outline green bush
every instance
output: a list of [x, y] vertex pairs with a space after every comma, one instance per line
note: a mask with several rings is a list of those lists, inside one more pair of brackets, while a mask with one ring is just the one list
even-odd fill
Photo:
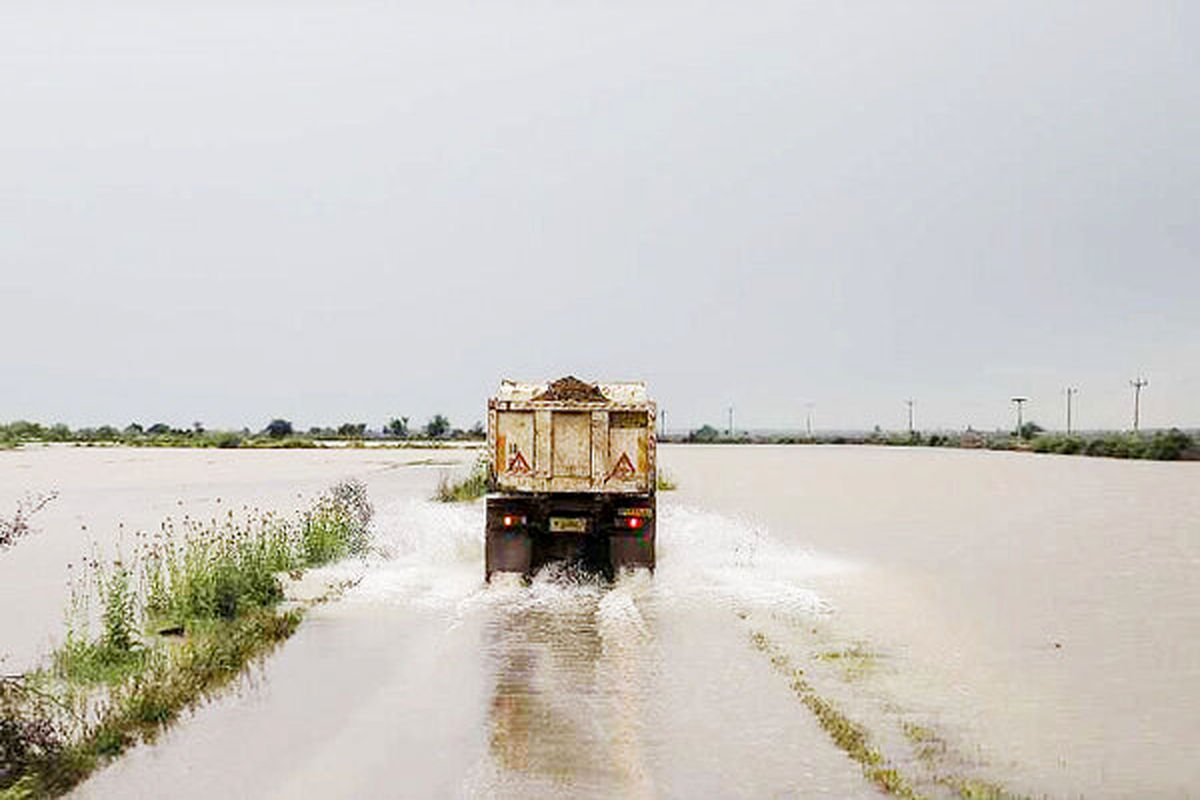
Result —
[[482, 456], [475, 463], [470, 473], [461, 480], [453, 481], [446, 475], [441, 475], [434, 499], [442, 502], [466, 502], [475, 500], [485, 495], [490, 489], [490, 479], [488, 463], [486, 457]]
[[1160, 431], [1155, 433], [1146, 446], [1145, 457], [1158, 460], [1178, 460], [1193, 447], [1193, 442], [1191, 437], [1175, 427], [1166, 432]]
[[242, 438], [239, 434], [231, 432], [218, 432], [210, 436], [210, 441], [214, 447], [228, 449], [240, 447], [242, 442]]

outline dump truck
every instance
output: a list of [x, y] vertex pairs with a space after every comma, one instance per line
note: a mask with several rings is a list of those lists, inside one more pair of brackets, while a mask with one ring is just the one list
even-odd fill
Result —
[[486, 500], [485, 576], [489, 581], [495, 572], [518, 573], [528, 578], [549, 561], [566, 561], [611, 578], [624, 567], [655, 567], [656, 411], [642, 382], [589, 383], [570, 376], [549, 383], [502, 381], [497, 394], [488, 401], [488, 459], [490, 490]]

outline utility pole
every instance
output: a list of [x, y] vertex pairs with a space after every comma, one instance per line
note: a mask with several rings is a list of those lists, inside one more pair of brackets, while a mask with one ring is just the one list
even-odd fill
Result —
[[1136, 434], [1139, 430], [1140, 416], [1140, 393], [1142, 388], [1148, 385], [1148, 381], [1139, 376], [1137, 379], [1130, 381], [1130, 385], [1134, 388], [1134, 399], [1133, 430]]
[[1028, 397], [1019, 396], [1011, 398], [1011, 401], [1016, 405], [1017, 417], [1017, 434], [1018, 438], [1023, 438], [1023, 404], [1028, 401]]
[[665, 437], [666, 433], [666, 413], [665, 409], [660, 409], [660, 432], [659, 434], [660, 438]]
[[913, 437], [914, 431], [914, 399], [907, 399], [906, 401], [908, 413], [908, 431], [910, 439]]
[[1067, 387], [1065, 391], [1066, 393], [1066, 434], [1070, 436], [1072, 429], [1072, 397], [1078, 393], [1078, 388], [1071, 387]]
[[813, 435], [812, 430], [812, 415], [813, 403], [806, 403], [806, 425], [807, 437], [811, 440]]
[[733, 436], [734, 428], [734, 409], [732, 405], [728, 409], [728, 428], [727, 433], [730, 438], [734, 437]]

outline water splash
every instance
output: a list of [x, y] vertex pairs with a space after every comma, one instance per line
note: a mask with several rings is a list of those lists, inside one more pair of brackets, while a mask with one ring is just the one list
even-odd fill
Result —
[[652, 575], [644, 570], [624, 571], [612, 585], [559, 564], [546, 565], [527, 586], [514, 576], [497, 576], [489, 586], [482, 582], [484, 511], [482, 504], [457, 505], [406, 498], [381, 509], [373, 522], [376, 547], [358, 586], [346, 596], [348, 600], [407, 603], [450, 610], [461, 616], [482, 607], [571, 611], [582, 601], [591, 604], [603, 602], [615, 613], [625, 600], [632, 604], [652, 596], [659, 602], [712, 603], [795, 613], [828, 613], [831, 605], [809, 587], [814, 578], [853, 569], [852, 564], [774, 539], [766, 529], [749, 521], [692, 508], [667, 505], [661, 508], [658, 524], [658, 570]]
[[809, 586], [815, 578], [854, 570], [852, 563], [777, 540], [764, 528], [749, 521], [687, 507], [668, 507], [659, 516], [658, 569], [654, 577], [655, 589], [664, 599], [685, 602], [709, 602], [715, 600], [779, 612], [827, 614], [833, 607]]

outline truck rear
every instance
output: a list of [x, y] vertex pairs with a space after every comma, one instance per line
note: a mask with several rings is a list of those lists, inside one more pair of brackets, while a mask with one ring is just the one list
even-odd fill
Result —
[[515, 572], [528, 577], [549, 561], [567, 561], [611, 577], [624, 567], [655, 567], [655, 407], [642, 383], [588, 383], [569, 376], [550, 383], [524, 383], [504, 380], [488, 405], [488, 459], [492, 492], [486, 499], [486, 578], [497, 572]]

